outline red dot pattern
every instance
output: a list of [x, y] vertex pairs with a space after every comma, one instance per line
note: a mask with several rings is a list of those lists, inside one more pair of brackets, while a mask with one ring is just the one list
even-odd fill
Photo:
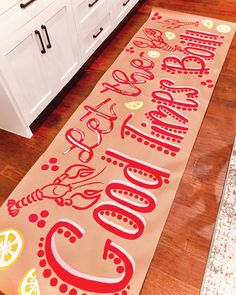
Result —
[[53, 157], [49, 159], [49, 164], [44, 164], [41, 166], [41, 170], [45, 171], [49, 169], [51, 169], [51, 171], [55, 171], [54, 172], [58, 170], [59, 168], [59, 166], [55, 164], [58, 162], [58, 159], [54, 157]]
[[[37, 222], [37, 227], [40, 228], [44, 228], [46, 224], [46, 221], [42, 219], [39, 219], [39, 215], [34, 213], [32, 214], [30, 214], [28, 218], [31, 223], [33, 223]], [[47, 218], [49, 216], [49, 212], [46, 210], [44, 210], [40, 212], [40, 217], [43, 218]]]

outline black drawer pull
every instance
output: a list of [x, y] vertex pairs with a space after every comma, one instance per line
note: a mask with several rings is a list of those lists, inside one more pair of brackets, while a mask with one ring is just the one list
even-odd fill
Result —
[[98, 33], [93, 35], [93, 37], [94, 39], [98, 37], [104, 29], [101, 27], [100, 28], [100, 29]]
[[47, 53], [46, 52], [43, 42], [40, 32], [37, 30], [35, 30], [35, 34], [38, 35], [42, 48], [41, 53], [43, 54]]
[[127, 0], [124, 4], [123, 2], [123, 6], [126, 6], [129, 2], [131, 0]]
[[48, 44], [47, 45], [46, 44], [47, 48], [52, 48], [50, 40], [47, 29], [45, 25], [43, 25], [42, 24], [41, 29], [44, 30], [46, 35]]
[[25, 3], [21, 3], [20, 6], [23, 10], [25, 8], [34, 2], [37, 0], [29, 0], [29, 1]]
[[95, 0], [93, 3], [89, 3], [88, 5], [90, 8], [96, 4], [99, 0]]

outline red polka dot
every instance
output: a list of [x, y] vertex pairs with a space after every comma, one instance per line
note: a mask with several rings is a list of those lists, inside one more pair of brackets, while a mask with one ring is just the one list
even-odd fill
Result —
[[116, 269], [117, 273], [123, 273], [124, 271], [124, 267], [122, 266], [118, 266]]
[[52, 286], [56, 286], [58, 282], [57, 278], [52, 278], [50, 281], [50, 285]]
[[64, 234], [65, 237], [67, 238], [71, 236], [71, 232], [70, 231], [66, 231]]
[[43, 272], [43, 276], [46, 278], [50, 277], [52, 273], [50, 269], [45, 269]]
[[40, 267], [45, 267], [46, 265], [46, 260], [44, 259], [39, 262]]
[[53, 164], [57, 163], [57, 158], [53, 158], [55, 157], [49, 159], [49, 163]]
[[44, 255], [44, 251], [43, 250], [39, 250], [38, 253], [38, 257], [43, 257]]
[[115, 258], [114, 261], [115, 264], [120, 264], [121, 263], [121, 259], [119, 258]]
[[75, 289], [71, 289], [69, 293], [69, 295], [77, 295], [77, 290]]
[[45, 164], [41, 166], [41, 169], [44, 170], [48, 170], [49, 169], [49, 165], [47, 164]]
[[108, 256], [109, 259], [113, 259], [114, 258], [114, 254], [112, 253], [111, 252]]
[[41, 221], [38, 221], [37, 225], [40, 229], [41, 228], [45, 227], [46, 223], [44, 220], [39, 220]]
[[63, 233], [63, 229], [59, 228], [57, 231], [58, 234], [62, 234]]
[[51, 168], [52, 171], [57, 171], [59, 168], [59, 166], [55, 165], [54, 164]]
[[49, 214], [50, 213], [46, 210], [42, 210], [44, 211], [41, 211], [40, 216], [44, 218], [46, 218]]
[[71, 243], [75, 243], [76, 241], [76, 236], [75, 238], [74, 236], [69, 239], [69, 240]]
[[38, 245], [41, 249], [43, 247], [43, 243], [39, 243]]
[[31, 214], [29, 217], [29, 221], [33, 223], [37, 221], [38, 219], [38, 215], [36, 214]]
[[127, 295], [128, 294], [126, 290], [123, 290], [122, 293], [122, 295]]
[[68, 288], [69, 287], [65, 284], [61, 284], [59, 288], [60, 292], [63, 293], [67, 292]]

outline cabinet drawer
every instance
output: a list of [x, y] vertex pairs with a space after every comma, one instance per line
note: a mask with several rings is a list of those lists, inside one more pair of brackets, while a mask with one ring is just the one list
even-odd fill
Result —
[[23, 8], [19, 5], [29, 3], [29, 0], [19, 1], [14, 0], [16, 1], [9, 1], [9, 5], [1, 6], [2, 12], [5, 12], [0, 15], [0, 35], [1, 39], [8, 37], [19, 29], [37, 15], [39, 6], [39, 0], [36, 0], [32, 2], [24, 8]]
[[108, 13], [106, 15], [99, 20], [96, 24], [89, 28], [89, 31], [87, 26], [83, 30], [83, 26], [81, 26], [81, 31], [85, 33], [81, 35], [81, 33], [80, 34], [80, 41], [82, 52], [83, 59], [85, 60], [94, 52], [110, 33], [112, 29], [112, 24], [111, 15], [112, 14]]
[[117, 0], [116, 3], [113, 4], [113, 16], [115, 24], [116, 25], [122, 21], [122, 20], [129, 12], [139, 0]]
[[77, 1], [75, 0], [73, 3], [74, 9], [75, 7], [76, 20], [80, 26], [82, 24], [89, 18], [90, 22], [92, 22], [96, 21], [96, 14], [101, 12], [102, 10], [104, 14], [104, 9], [106, 9], [106, 0], [82, 0]]
[[0, 16], [8, 10], [18, 3], [20, 3], [21, 0], [10, 0], [6, 1], [1, 1], [0, 6]]

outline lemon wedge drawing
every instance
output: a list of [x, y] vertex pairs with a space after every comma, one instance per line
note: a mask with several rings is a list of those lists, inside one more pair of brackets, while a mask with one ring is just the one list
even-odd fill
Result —
[[227, 33], [231, 31], [231, 27], [229, 25], [223, 24], [221, 24], [216, 27], [217, 31], [219, 31], [221, 33]]
[[31, 270], [27, 272], [25, 276], [23, 277], [22, 281], [19, 286], [19, 295], [40, 295], [39, 283], [36, 277], [36, 270], [37, 269], [33, 268]]
[[0, 271], [9, 267], [16, 262], [20, 255], [23, 248], [23, 240], [22, 236], [20, 232], [14, 229], [5, 229], [7, 230], [0, 231]]
[[159, 52], [155, 50], [150, 50], [152, 51], [148, 51], [148, 56], [152, 58], [156, 58], [160, 57], [160, 53]]
[[210, 29], [212, 28], [214, 24], [212, 20], [205, 19], [207, 20], [202, 20], [203, 25], [207, 28]]
[[131, 110], [137, 110], [141, 108], [142, 108], [143, 104], [144, 104], [143, 101], [129, 101], [131, 102], [126, 102], [125, 104], [126, 108], [130, 109]]
[[176, 37], [175, 33], [171, 32], [165, 32], [165, 34], [168, 40], [172, 40], [176, 38]]

